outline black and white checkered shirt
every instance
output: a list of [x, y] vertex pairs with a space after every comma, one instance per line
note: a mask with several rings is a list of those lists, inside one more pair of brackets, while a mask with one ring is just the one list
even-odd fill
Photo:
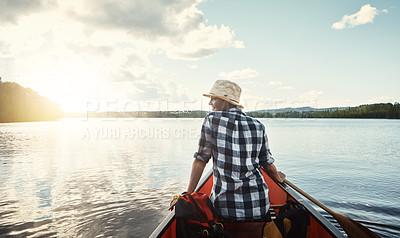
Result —
[[239, 221], [261, 219], [266, 215], [270, 205], [268, 195], [268, 188], [264, 180], [259, 166], [264, 166], [274, 162], [269, 149], [267, 135], [266, 136], [264, 125], [256, 119], [249, 117], [238, 108], [232, 108], [227, 111], [210, 112], [205, 118], [202, 127], [198, 152], [193, 156], [197, 159], [207, 162], [213, 156], [213, 177], [214, 181], [211, 199], [214, 203], [218, 215], [224, 218]]

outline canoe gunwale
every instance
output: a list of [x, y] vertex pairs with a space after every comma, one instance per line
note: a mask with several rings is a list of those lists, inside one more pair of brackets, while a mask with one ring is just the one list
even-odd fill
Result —
[[164, 219], [153, 232], [149, 237], [150, 238], [157, 238], [162, 237], [162, 236], [174, 220], [175, 218], [175, 214], [171, 212], [171, 213], [168, 214]]
[[[334, 237], [346, 238], [346, 236], [336, 227], [330, 222], [320, 213], [316, 210], [307, 202], [295, 191], [285, 184], [277, 184], [296, 201], [305, 206], [308, 211], [312, 217]], [[159, 225], [152, 233], [149, 237], [152, 238], [161, 238], [165, 232], [173, 222], [175, 220], [175, 216], [174, 212], [170, 212]], [[212, 170], [211, 168], [203, 178], [202, 178], [195, 191], [199, 191], [204, 185], [212, 175]]]
[[[159, 225], [153, 232], [149, 237], [150, 238], [160, 238], [165, 232], [174, 220], [175, 218], [175, 214], [174, 212], [170, 212]], [[204, 185], [212, 175], [212, 169], [210, 169], [206, 174], [200, 181], [195, 191], [199, 191]]]
[[313, 218], [330, 233], [333, 237], [337, 237], [344, 238], [346, 237], [342, 232], [329, 221], [319, 212], [316, 210], [305, 200], [295, 191], [286, 184], [278, 184], [281, 188], [287, 192], [293, 199], [303, 205], [308, 211]]

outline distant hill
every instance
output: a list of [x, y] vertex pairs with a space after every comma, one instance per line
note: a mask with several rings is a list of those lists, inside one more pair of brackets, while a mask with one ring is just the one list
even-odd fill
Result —
[[0, 77], [0, 123], [9, 122], [17, 122], [40, 121], [45, 121], [56, 120], [62, 117], [63, 113], [58, 104], [55, 103], [42, 96], [38, 95], [38, 93], [33, 90], [29, 88], [25, 88], [16, 83], [12, 82], [3, 82]]

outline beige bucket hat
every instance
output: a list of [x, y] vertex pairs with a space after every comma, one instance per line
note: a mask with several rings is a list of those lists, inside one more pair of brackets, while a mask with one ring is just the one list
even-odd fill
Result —
[[240, 100], [241, 91], [242, 91], [239, 85], [231, 81], [227, 80], [217, 80], [214, 84], [209, 94], [203, 94], [203, 96], [210, 97], [216, 97], [229, 102], [230, 103], [240, 108], [243, 108], [243, 106], [239, 104]]

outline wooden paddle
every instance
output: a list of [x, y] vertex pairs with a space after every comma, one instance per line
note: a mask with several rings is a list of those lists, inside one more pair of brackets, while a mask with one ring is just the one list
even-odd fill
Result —
[[336, 212], [332, 210], [308, 194], [303, 191], [299, 188], [287, 180], [285, 178], [285, 183], [287, 184], [302, 195], [323, 209], [335, 218], [343, 229], [347, 234], [350, 238], [357, 238], [370, 237], [379, 238], [379, 236], [370, 230], [366, 227], [342, 214]]

